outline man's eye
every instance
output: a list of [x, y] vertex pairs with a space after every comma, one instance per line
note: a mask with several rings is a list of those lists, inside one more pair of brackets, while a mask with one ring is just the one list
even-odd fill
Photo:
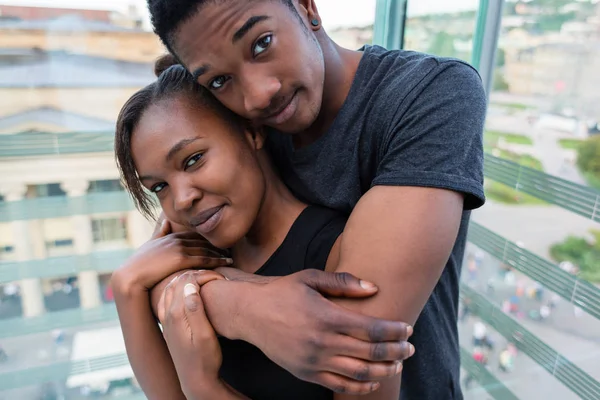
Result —
[[218, 76], [209, 83], [209, 88], [213, 90], [219, 89], [226, 83], [228, 79], [224, 76]]
[[271, 45], [272, 39], [272, 35], [270, 34], [259, 39], [255, 44], [253, 48], [253, 56], [255, 57], [265, 51]]
[[154, 185], [151, 189], [151, 193], [152, 192], [156, 194], [157, 194], [161, 191], [166, 187], [166, 184], [162, 183]]
[[198, 162], [202, 157], [202, 154], [199, 153], [189, 158], [186, 162], [184, 167], [186, 169], [192, 166]]

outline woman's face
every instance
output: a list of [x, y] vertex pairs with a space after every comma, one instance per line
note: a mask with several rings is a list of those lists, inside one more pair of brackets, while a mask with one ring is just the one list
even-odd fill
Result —
[[[174, 50], [185, 66], [195, 77], [198, 83], [205, 87], [230, 110], [258, 124], [272, 127], [282, 132], [299, 133], [312, 125], [320, 112], [323, 94], [325, 69], [322, 51], [307, 20], [318, 17], [314, 3], [306, 1], [297, 2], [296, 13], [282, 1], [263, 0], [259, 1], [241, 1], [209, 2], [201, 7], [200, 11], [180, 26], [174, 38]], [[302, 3], [311, 9], [310, 13]]]
[[173, 222], [184, 225], [201, 234], [215, 246], [221, 248], [230, 248], [248, 233], [257, 217], [265, 192], [265, 181], [258, 154], [262, 146], [262, 136], [236, 130], [219, 115], [205, 107], [198, 107], [184, 97], [157, 102], [146, 110], [133, 133], [131, 142], [132, 154], [141, 183], [157, 197], [166, 217]]

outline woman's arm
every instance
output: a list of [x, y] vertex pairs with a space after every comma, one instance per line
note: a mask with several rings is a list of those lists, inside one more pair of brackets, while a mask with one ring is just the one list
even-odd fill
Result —
[[156, 320], [150, 308], [148, 293], [140, 292], [128, 295], [118, 290], [114, 290], [117, 309], [124, 337], [127, 354], [137, 380], [148, 399], [165, 400], [186, 400], [181, 388], [173, 362]]
[[128, 356], [136, 377], [147, 396], [151, 399], [164, 399], [185, 400], [172, 360], [151, 308], [149, 289], [172, 272], [202, 264], [203, 261], [222, 262], [222, 260], [210, 258], [202, 247], [204, 243], [192, 234], [172, 234], [170, 224], [166, 222], [161, 225], [161, 229], [155, 232], [152, 239], [146, 243], [123, 265], [112, 274], [111, 282]]
[[214, 330], [207, 318], [199, 291], [201, 286], [212, 280], [224, 278], [213, 271], [186, 272], [173, 280], [165, 287], [160, 303], [159, 310], [164, 329], [164, 336], [170, 352], [175, 362], [182, 389], [188, 400], [250, 400], [220, 379], [219, 372], [222, 362], [221, 349]]

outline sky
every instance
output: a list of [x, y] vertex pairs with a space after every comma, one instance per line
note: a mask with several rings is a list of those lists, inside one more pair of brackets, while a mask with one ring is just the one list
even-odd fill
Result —
[[[365, 26], [373, 23], [375, 15], [375, 8], [376, 0], [318, 0], [316, 1], [325, 29], [343, 26]], [[11, 5], [80, 8], [111, 9], [125, 11], [130, 3], [138, 4], [140, 10], [146, 12], [145, 0], [0, 0], [0, 4]], [[416, 15], [434, 12], [447, 12], [469, 10], [474, 10], [479, 2], [478, 0], [409, 0], [408, 15]]]

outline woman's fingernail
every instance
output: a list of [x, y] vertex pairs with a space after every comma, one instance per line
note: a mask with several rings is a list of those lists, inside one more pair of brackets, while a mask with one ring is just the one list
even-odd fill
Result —
[[396, 361], [395, 363], [396, 365], [395, 374], [398, 375], [402, 370], [403, 365], [401, 361]]
[[407, 328], [407, 335], [408, 337], [412, 336], [413, 332], [414, 331], [412, 326], [408, 325]]
[[409, 356], [413, 356], [415, 352], [415, 348], [414, 345], [413, 345], [409, 343]]
[[376, 289], [376, 285], [370, 282], [362, 280], [360, 280], [359, 283], [362, 288], [367, 290], [371, 290]]
[[380, 383], [378, 382], [373, 382], [371, 386], [371, 391], [375, 391], [380, 388]]
[[193, 284], [189, 283], [184, 286], [184, 297], [187, 297], [191, 295], [199, 293], [198, 292], [196, 286]]
[[225, 261], [229, 264], [233, 264], [233, 260], [230, 258], [226, 258]]

